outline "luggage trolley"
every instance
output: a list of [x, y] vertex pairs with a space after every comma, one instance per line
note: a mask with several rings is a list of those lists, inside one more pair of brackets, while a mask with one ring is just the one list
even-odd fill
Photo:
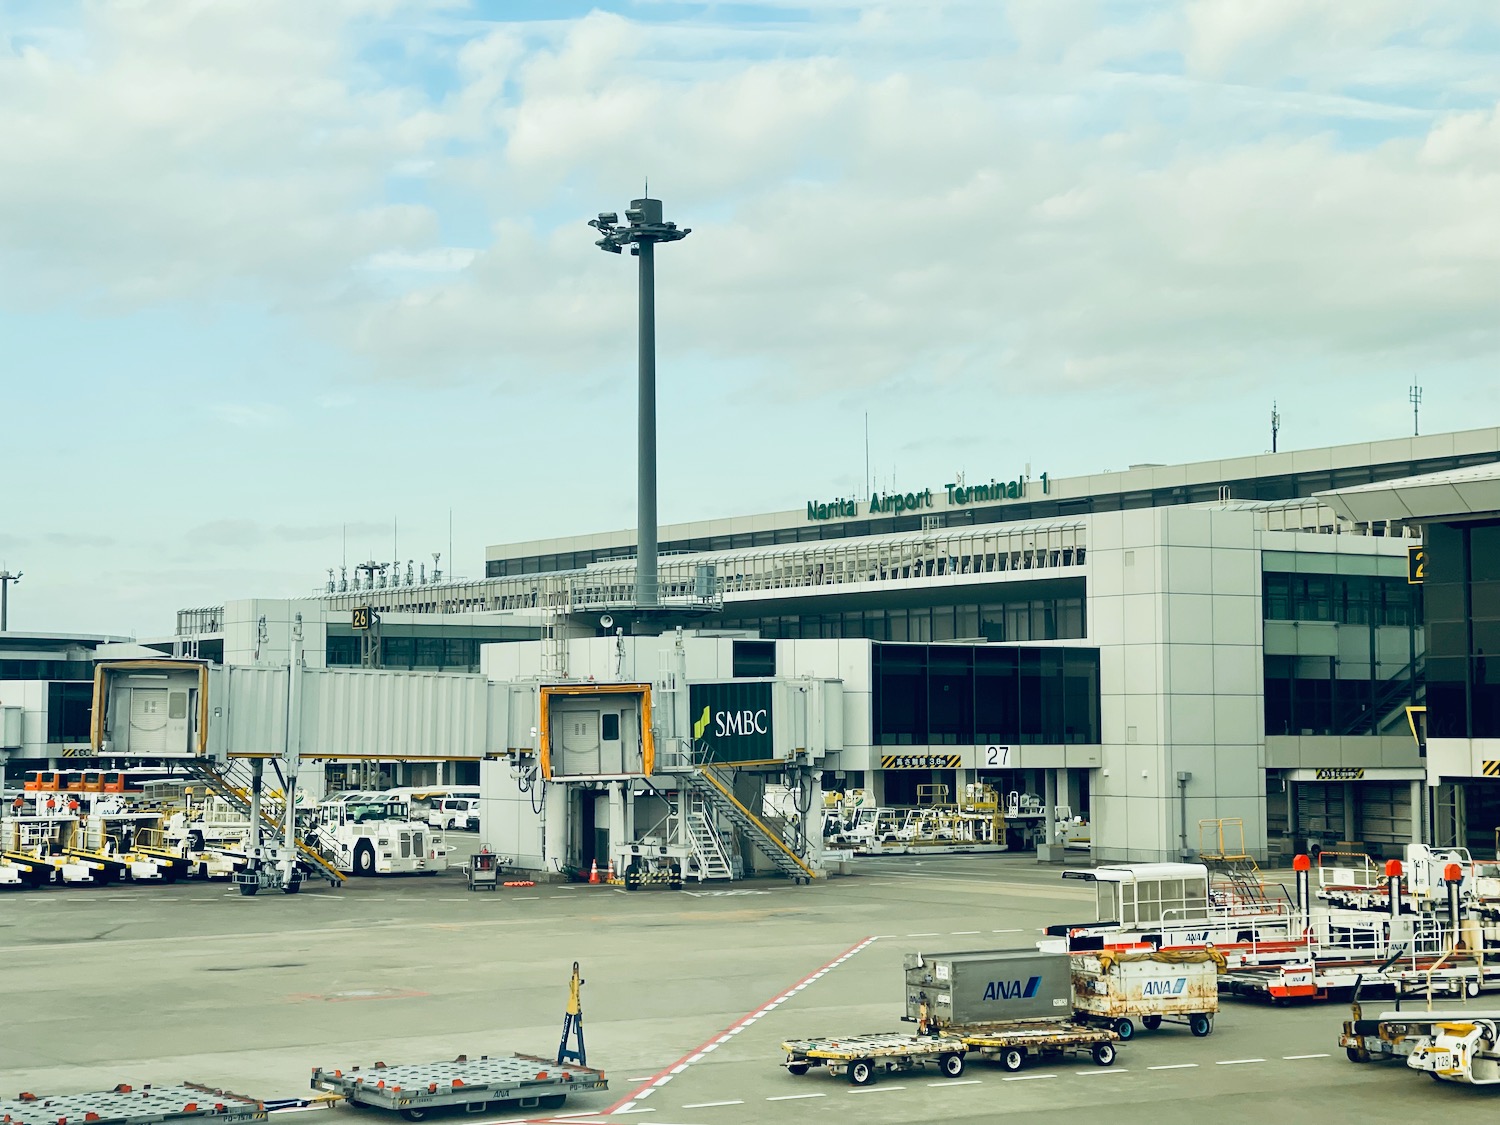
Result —
[[467, 871], [467, 884], [470, 891], [482, 889], [493, 891], [499, 886], [500, 858], [496, 853], [482, 852], [471, 855]]

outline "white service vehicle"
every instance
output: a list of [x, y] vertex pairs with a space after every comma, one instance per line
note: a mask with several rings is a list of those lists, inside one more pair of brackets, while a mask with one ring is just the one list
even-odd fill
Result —
[[442, 797], [434, 800], [426, 815], [426, 821], [430, 826], [444, 830], [479, 831], [479, 802], [478, 798], [462, 797]]
[[1431, 1024], [1417, 1042], [1406, 1062], [1407, 1067], [1426, 1072], [1434, 1079], [1474, 1085], [1490, 1085], [1500, 1083], [1500, 1033], [1497, 1029], [1497, 1013], [1473, 1014], [1454, 1013], [1447, 1019]]
[[329, 862], [341, 872], [362, 876], [403, 873], [431, 873], [447, 869], [447, 849], [435, 840], [430, 824], [413, 816], [407, 799], [387, 793], [351, 792], [339, 794], [317, 806], [308, 839]]

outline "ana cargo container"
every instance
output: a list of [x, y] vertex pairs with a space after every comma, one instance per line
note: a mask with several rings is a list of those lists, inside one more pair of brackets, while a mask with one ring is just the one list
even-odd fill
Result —
[[1064, 953], [1040, 952], [1034, 948], [960, 953], [908, 954], [905, 959], [906, 1019], [913, 1022], [920, 1020], [922, 1003], [927, 1003], [931, 1021], [937, 1028], [1067, 1018], [1072, 1015], [1072, 984], [1069, 957]]
[[1082, 1021], [1113, 1029], [1123, 1041], [1133, 1038], [1137, 1024], [1153, 1031], [1165, 1020], [1187, 1024], [1195, 1037], [1211, 1034], [1213, 1016], [1218, 1012], [1218, 977], [1225, 960], [1214, 949], [1170, 951], [1133, 951], [1107, 950], [1072, 954], [1073, 1007]]

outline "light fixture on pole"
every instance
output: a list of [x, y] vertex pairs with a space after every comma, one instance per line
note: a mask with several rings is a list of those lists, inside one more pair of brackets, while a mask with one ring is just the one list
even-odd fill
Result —
[[684, 239], [692, 230], [663, 220], [662, 201], [653, 198], [634, 199], [625, 214], [626, 224], [621, 225], [615, 212], [602, 212], [588, 224], [603, 235], [595, 244], [604, 251], [619, 254], [628, 245], [639, 263], [638, 327], [638, 537], [635, 605], [647, 609], [659, 606], [657, 555], [655, 355], [654, 282], [654, 244]]

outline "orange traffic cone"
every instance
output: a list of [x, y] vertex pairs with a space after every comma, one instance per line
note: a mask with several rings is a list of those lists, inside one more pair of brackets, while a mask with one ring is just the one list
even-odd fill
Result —
[[612, 885], [615, 881], [615, 875], [612, 858], [609, 858], [606, 879], [607, 883]]
[[597, 868], [597, 860], [591, 861], [591, 869], [588, 882], [592, 885], [598, 885], [600, 881]]

